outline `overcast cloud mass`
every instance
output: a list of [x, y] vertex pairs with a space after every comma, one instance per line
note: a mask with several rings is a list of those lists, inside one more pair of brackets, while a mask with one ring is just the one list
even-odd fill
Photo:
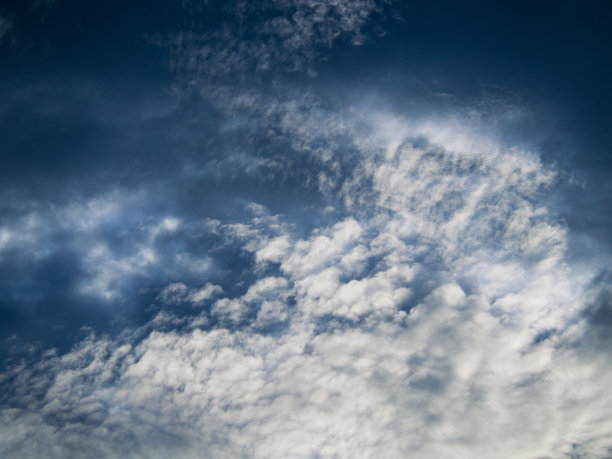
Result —
[[612, 232], [612, 114], [612, 8], [605, 2], [404, 2], [393, 0], [306, 0], [142, 2], [6, 1], [0, 7], [0, 456], [4, 458], [194, 458], [198, 457], [313, 458], [612, 458]]

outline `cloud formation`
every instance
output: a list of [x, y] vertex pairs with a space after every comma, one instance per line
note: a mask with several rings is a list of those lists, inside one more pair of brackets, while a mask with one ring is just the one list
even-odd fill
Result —
[[365, 31], [383, 3], [371, 1], [272, 0], [256, 5], [237, 1], [223, 7], [214, 31], [176, 33], [163, 44], [169, 47], [187, 127], [171, 134], [189, 139], [164, 152], [141, 155], [165, 173], [137, 178], [120, 187], [115, 180], [82, 195], [61, 194], [33, 200], [3, 198], [4, 216], [0, 217], [0, 267], [3, 271], [2, 301], [41, 316], [83, 308], [111, 311], [115, 328], [108, 332], [92, 326], [72, 332], [70, 346], [59, 348], [32, 345], [7, 357], [0, 375], [0, 456], [5, 457], [465, 457], [604, 457], [612, 451], [610, 344], [610, 274], [574, 262], [567, 256], [568, 230], [545, 199], [558, 177], [556, 169], [527, 149], [512, 146], [471, 123], [474, 118], [428, 117], [372, 105], [355, 96], [348, 105], [300, 82], [304, 72], [313, 79], [332, 46], [363, 44]]
[[[609, 357], [589, 340], [587, 323], [579, 314], [591, 294], [584, 278], [572, 271], [563, 260], [564, 231], [534, 199], [539, 189], [549, 183], [553, 174], [533, 154], [453, 133], [454, 144], [448, 146], [426, 133], [362, 151], [363, 159], [340, 189], [349, 216], [318, 228], [305, 238], [297, 236], [281, 216], [269, 217], [261, 206], [252, 206], [256, 215], [241, 223], [207, 225], [251, 255], [256, 277], [241, 296], [225, 296], [217, 285], [190, 288], [181, 282], [168, 285], [157, 297], [164, 304], [212, 302], [210, 308], [181, 322], [182, 328], [159, 329], [159, 317], [141, 341], [129, 336], [121, 343], [93, 335], [67, 354], [53, 354], [33, 367], [17, 368], [4, 377], [3, 386], [8, 388], [3, 403], [2, 455], [78, 455], [85, 444], [89, 454], [109, 456], [129, 453], [159, 458], [171, 452], [180, 456], [245, 457], [363, 456], [492, 457], [509, 454], [515, 457], [561, 456], [586, 451], [592, 455], [605, 455], [610, 447], [607, 385], [612, 375], [601, 362]], [[147, 230], [152, 234], [178, 230], [178, 222], [163, 221]], [[279, 269], [275, 277], [264, 273], [274, 265]]]

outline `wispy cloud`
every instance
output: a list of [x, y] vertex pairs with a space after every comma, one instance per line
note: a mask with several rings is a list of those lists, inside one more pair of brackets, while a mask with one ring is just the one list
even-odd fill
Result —
[[172, 51], [172, 65], [176, 70], [187, 71], [193, 77], [204, 80], [212, 80], [218, 83], [223, 79], [242, 80], [254, 72], [304, 72], [313, 74], [317, 71], [315, 65], [321, 57], [320, 49], [329, 49], [336, 40], [345, 39], [358, 46], [366, 39], [361, 30], [378, 8], [375, 0], [340, 1], [276, 0], [254, 6], [245, 2], [232, 2], [227, 6], [231, 19], [221, 25], [218, 31], [204, 34], [189, 32], [181, 32], [171, 37], [166, 43]]

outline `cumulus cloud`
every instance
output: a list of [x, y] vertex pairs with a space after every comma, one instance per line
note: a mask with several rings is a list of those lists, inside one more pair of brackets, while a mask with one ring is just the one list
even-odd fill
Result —
[[[432, 135], [411, 133], [401, 142], [370, 148], [381, 139], [362, 142], [362, 161], [338, 189], [348, 212], [341, 220], [322, 225], [305, 237], [295, 233], [294, 227], [260, 206], [248, 205], [250, 216], [238, 224], [208, 220], [206, 229], [251, 255], [255, 278], [242, 295], [226, 297], [218, 286], [190, 287], [181, 282], [169, 284], [157, 297], [164, 304], [209, 302], [211, 322], [158, 315], [148, 327], [154, 330], [141, 340], [129, 337], [122, 345], [105, 338], [92, 337], [70, 352], [6, 376], [4, 382], [2, 452], [5, 456], [27, 453], [55, 456], [78, 455], [85, 444], [89, 453], [105, 456], [131, 453], [160, 458], [169, 451], [188, 458], [206, 451], [209, 456], [302, 457], [311, 455], [353, 457], [416, 455], [422, 457], [534, 457], [578, 454], [605, 455], [610, 448], [609, 395], [606, 390], [612, 375], [600, 361], [609, 357], [588, 342], [588, 320], [580, 311], [599, 294], [587, 284], [588, 273], [576, 273], [564, 260], [565, 231], [537, 201], [537, 192], [552, 181], [552, 173], [533, 154], [475, 139], [455, 140], [466, 133], [458, 131], [450, 146]], [[178, 231], [179, 222], [152, 224], [149, 233]], [[37, 396], [20, 397], [25, 388]], [[275, 265], [276, 275], [266, 274]]]
[[[608, 399], [602, 385], [588, 381], [595, 375], [601, 376], [601, 367], [583, 362], [567, 349], [555, 350], [551, 343], [527, 350], [528, 340], [500, 325], [488, 312], [485, 304], [465, 295], [455, 283], [439, 287], [419, 305], [420, 310], [400, 323], [380, 323], [368, 329], [347, 328], [331, 333], [315, 333], [300, 328], [278, 338], [220, 329], [208, 332], [174, 333], [153, 333], [136, 348], [122, 347], [108, 349], [105, 340], [98, 340], [52, 362], [53, 382], [46, 388], [39, 408], [3, 410], [3, 416], [22, 431], [39, 432], [35, 438], [44, 444], [27, 443], [28, 450], [35, 452], [48, 441], [62, 445], [60, 452], [74, 454], [86, 441], [88, 451], [106, 455], [135, 447], [139, 454], [162, 456], [156, 438], [176, 438], [176, 449], [182, 456], [197, 456], [204, 448], [212, 456], [277, 457], [338, 454], [345, 456], [382, 454], [394, 458], [416, 453], [421, 456], [489, 457], [510, 454], [515, 458], [565, 454], [571, 450], [571, 443], [588, 444], [591, 453], [604, 453], [609, 426], [601, 426], [605, 409], [586, 412], [584, 405]], [[5, 453], [16, 447], [24, 436], [5, 431]], [[562, 398], [576, 383], [584, 387], [576, 400]]]

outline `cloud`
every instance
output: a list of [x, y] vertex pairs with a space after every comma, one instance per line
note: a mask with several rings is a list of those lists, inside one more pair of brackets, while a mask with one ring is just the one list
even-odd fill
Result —
[[[160, 457], [170, 453], [193, 458], [204, 450], [211, 456], [288, 457], [294, 456], [477, 457], [534, 457], [578, 454], [605, 455], [609, 449], [609, 366], [600, 362], [610, 357], [590, 340], [590, 320], [606, 308], [602, 284], [588, 285], [592, 273], [579, 272], [564, 260], [565, 230], [538, 201], [538, 193], [552, 182], [553, 174], [533, 154], [472, 137], [460, 129], [445, 136], [429, 134], [426, 129], [412, 128], [399, 143], [387, 138], [354, 138], [363, 159], [335, 189], [347, 206], [342, 216], [321, 210], [325, 216], [311, 233], [303, 236], [283, 215], [271, 215], [266, 207], [248, 204], [242, 222], [208, 221], [201, 227], [220, 238], [219, 247], [236, 247], [249, 255], [253, 277], [240, 295], [225, 293], [211, 282], [200, 288], [176, 281], [159, 292], [158, 301], [170, 308], [179, 303], [211, 302], [199, 316], [177, 317], [164, 310], [142, 330], [126, 334], [122, 343], [94, 335], [68, 353], [55, 355], [28, 368], [21, 367], [4, 378], [2, 454], [9, 457], [23, 454], [76, 455], [83, 450], [103, 456], [133, 454]], [[146, 242], [181, 230], [184, 221], [163, 219], [145, 225]], [[584, 308], [596, 301], [592, 316], [581, 315]]]
[[186, 302], [195, 306], [200, 305], [214, 296], [223, 292], [220, 286], [209, 283], [198, 289], [197, 288], [189, 289], [185, 284], [178, 282], [169, 285], [162, 290], [158, 297], [163, 303], [171, 305]]
[[[167, 270], [186, 270], [202, 274], [210, 268], [210, 261], [205, 258], [197, 259], [190, 254], [179, 251], [166, 251], [165, 242], [180, 232], [180, 220], [170, 216], [153, 217], [159, 221], [150, 221], [150, 217], [135, 214], [134, 210], [139, 206], [150, 204], [150, 197], [143, 193], [127, 196], [120, 192], [111, 192], [106, 195], [71, 203], [64, 206], [47, 208], [34, 206], [18, 218], [11, 218], [2, 229], [3, 241], [0, 254], [8, 252], [18, 253], [21, 259], [35, 262], [49, 257], [56, 252], [65, 251], [67, 247], [55, 244], [55, 239], [69, 236], [73, 251], [78, 254], [85, 275], [80, 290], [84, 293], [112, 300], [136, 277], [152, 270], [158, 270], [162, 258], [166, 260]], [[114, 233], [118, 225], [122, 226], [121, 234]], [[133, 228], [130, 232], [125, 231], [127, 227]]]
[[[610, 413], [609, 278], [590, 267], [576, 266], [566, 256], [568, 233], [542, 197], [559, 178], [535, 153], [507, 145], [466, 121], [400, 114], [362, 102], [348, 107], [289, 81], [299, 73], [314, 74], [330, 48], [339, 42], [363, 43], [365, 28], [378, 12], [377, 1], [266, 1], [262, 7], [236, 1], [225, 7], [230, 19], [206, 34], [181, 32], [168, 39], [179, 83], [209, 98], [203, 108], [184, 91], [179, 96], [197, 107], [190, 129], [176, 131], [197, 145], [193, 156], [175, 145], [157, 159], [165, 180], [140, 180], [130, 189], [107, 183], [104, 192], [60, 199], [8, 202], [6, 216], [0, 220], [0, 260], [5, 278], [3, 297], [40, 315], [52, 302], [112, 309], [119, 332], [81, 330], [72, 349], [30, 349], [25, 361], [8, 360], [0, 377], [0, 456], [5, 457], [139, 456], [214, 457], [553, 457], [578, 455], [607, 456], [612, 447]], [[145, 319], [127, 321], [122, 310], [139, 309]]]
[[[6, 326], [2, 330], [2, 340], [10, 340], [14, 332], [22, 340], [32, 340], [43, 346], [52, 341], [59, 346], [64, 340], [71, 347], [74, 336], [66, 330], [88, 326], [118, 328], [127, 320], [142, 324], [167, 307], [166, 303], [156, 301], [156, 297], [168, 284], [181, 283], [190, 287], [177, 306], [184, 315], [188, 309], [194, 315], [224, 288], [213, 281], [220, 279], [214, 258], [218, 258], [206, 250], [212, 236], [202, 231], [199, 218], [185, 220], [155, 208], [158, 198], [147, 190], [136, 191], [114, 190], [92, 197], [78, 196], [63, 202], [51, 198], [48, 202], [20, 199], [4, 203], [5, 212], [0, 221], [0, 270], [3, 280], [0, 290], [3, 299], [0, 307]], [[4, 357], [12, 346], [26, 348], [25, 343], [6, 344]], [[225, 281], [231, 283], [229, 276]]]
[[243, 80], [249, 72], [305, 72], [315, 75], [315, 65], [320, 58], [320, 48], [329, 49], [336, 41], [345, 38], [355, 45], [360, 45], [366, 39], [361, 30], [378, 8], [377, 2], [372, 0], [342, 1], [279, 0], [266, 2], [255, 6], [242, 2], [232, 2], [226, 9], [232, 17], [215, 32], [202, 34], [189, 32], [183, 32], [173, 35], [164, 44], [171, 49], [171, 64], [174, 69], [187, 72], [196, 78], [218, 82], [228, 78]]
[[[79, 446], [103, 454], [164, 454], [155, 437], [178, 438], [176, 450], [187, 457], [199, 455], [204, 447], [212, 455], [280, 457], [320, 454], [404, 456], [409, 453], [431, 458], [451, 454], [457, 457], [560, 455], [571, 451], [571, 442], [588, 444], [590, 453], [605, 453], [607, 426], [595, 411], [586, 411], [585, 404], [607, 399], [602, 385], [588, 382], [602, 367], [576, 359], [572, 352], [546, 344], [526, 352], [526, 341], [494, 320], [483, 303], [466, 296], [455, 283], [437, 288], [403, 324], [380, 323], [366, 331], [358, 328], [313, 334], [303, 329], [277, 338], [226, 330], [154, 333], [136, 347], [107, 348], [105, 341], [97, 340], [53, 362], [54, 382], [47, 388], [40, 409], [47, 419], [24, 410], [3, 411], [11, 423], [45, 441], [45, 432], [52, 431], [52, 444], [60, 443], [62, 452], [74, 454]], [[5, 431], [5, 454], [23, 438]], [[562, 396], [576, 384], [584, 387], [573, 401]], [[133, 440], [123, 445], [119, 441], [128, 438]]]
[[290, 248], [290, 241], [287, 235], [283, 235], [275, 238], [266, 243], [264, 247], [260, 249], [256, 252], [256, 258], [258, 262], [279, 262], [283, 260]]

